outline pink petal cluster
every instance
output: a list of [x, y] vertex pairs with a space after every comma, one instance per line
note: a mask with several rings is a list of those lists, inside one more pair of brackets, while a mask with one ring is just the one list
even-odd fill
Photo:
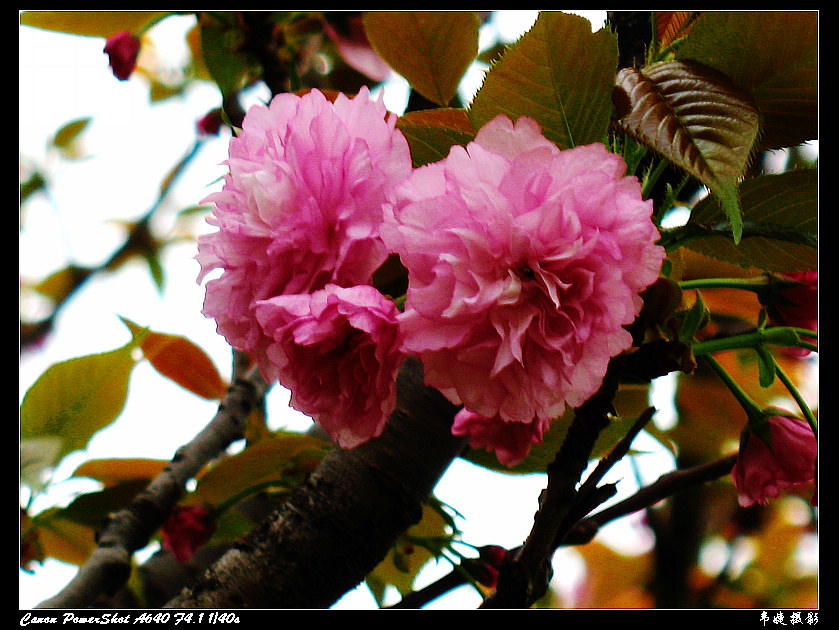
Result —
[[141, 46], [141, 40], [128, 31], [122, 31], [108, 38], [103, 51], [109, 56], [109, 64], [116, 78], [122, 81], [127, 80], [134, 71]]
[[631, 336], [623, 327], [631, 323], [643, 305], [639, 293], [657, 279], [665, 251], [655, 243], [659, 235], [651, 220], [652, 204], [642, 199], [638, 180], [625, 175], [625, 163], [599, 143], [561, 151], [544, 137], [536, 121], [523, 117], [514, 124], [502, 115], [484, 126], [467, 147], [455, 146], [445, 160], [419, 168], [391, 194], [381, 235], [410, 272], [405, 313], [400, 317], [406, 352], [422, 359], [427, 381], [465, 409], [454, 429], [470, 435], [474, 442], [501, 452], [509, 465], [523, 458], [549, 422], [569, 406], [579, 406], [599, 389], [610, 358], [631, 346]]
[[379, 435], [396, 404], [396, 374], [404, 359], [397, 320], [398, 310], [393, 302], [367, 284], [344, 288], [331, 284], [311, 294], [283, 295], [258, 302], [255, 313], [257, 320], [272, 340], [266, 351], [268, 361], [263, 369], [267, 378], [275, 378], [291, 390], [291, 405], [316, 420], [341, 447], [350, 448]]
[[[380, 100], [372, 101], [366, 87], [353, 99], [341, 94], [331, 101], [317, 89], [304, 94], [278, 94], [268, 106], [255, 106], [248, 111], [241, 130], [230, 142], [227, 174], [223, 189], [205, 199], [216, 206], [208, 221], [219, 229], [199, 238], [200, 281], [211, 274], [216, 275], [207, 282], [203, 314], [216, 319], [218, 332], [234, 347], [251, 354], [266, 375], [304, 384], [305, 379], [293, 376], [294, 364], [280, 354], [285, 340], [288, 313], [299, 312], [301, 318], [316, 318], [307, 326], [342, 326], [326, 322], [327, 315], [315, 315], [317, 298], [311, 296], [329, 287], [352, 287], [371, 283], [373, 273], [389, 255], [380, 235], [386, 192], [412, 172], [409, 146]], [[383, 306], [370, 300], [341, 294], [341, 301], [359, 300], [358, 309], [371, 308], [370, 319], [382, 318]], [[334, 370], [343, 376], [337, 387], [349, 387], [343, 397], [357, 395], [355, 380], [345, 378], [347, 363]], [[361, 328], [370, 339], [392, 333], [383, 326], [370, 330]], [[341, 409], [358, 403], [336, 398], [330, 402]], [[300, 392], [295, 399], [308, 408], [311, 396]], [[363, 364], [356, 375], [370, 376], [372, 365]], [[325, 399], [316, 405], [319, 417], [325, 417]], [[304, 296], [287, 301], [270, 302], [279, 296]], [[360, 362], [369, 360], [366, 351], [354, 355]]]
[[201, 546], [208, 541], [214, 530], [214, 526], [210, 519], [210, 511], [202, 506], [181, 506], [174, 509], [167, 519], [162, 528], [162, 543], [164, 548], [172, 552], [179, 561], [187, 562]]
[[738, 500], [741, 506], [748, 507], [757, 503], [765, 503], [771, 498], [776, 498], [785, 490], [814, 482], [818, 449], [817, 440], [810, 426], [800, 418], [777, 415], [768, 417], [771, 450], [762, 439], [748, 431], [744, 432], [737, 461], [732, 471], [732, 477], [738, 493]]

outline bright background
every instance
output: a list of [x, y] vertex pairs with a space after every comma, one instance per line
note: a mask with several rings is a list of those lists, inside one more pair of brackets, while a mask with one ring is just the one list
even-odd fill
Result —
[[[124, 83], [116, 80], [109, 69], [102, 39], [78, 37], [19, 27], [21, 182], [33, 168], [49, 175], [49, 190], [27, 201], [20, 228], [19, 271], [22, 279], [38, 280], [71, 263], [97, 266], [123, 243], [124, 231], [117, 221], [142, 217], [156, 200], [160, 181], [195, 142], [195, 121], [220, 103], [219, 91], [211, 84], [193, 84], [183, 96], [150, 105], [146, 80], [136, 75]], [[184, 335], [207, 351], [225, 375], [230, 373], [230, 348], [216, 332], [214, 322], [200, 315], [205, 290], [195, 282], [198, 272], [194, 240], [164, 249], [165, 288], [159, 293], [144, 263], [134, 261], [112, 274], [97, 275], [74, 296], [58, 317], [55, 330], [39, 348], [20, 357], [19, 399], [49, 365], [66, 359], [121, 347], [130, 337], [118, 314], [157, 331]], [[150, 366], [141, 362], [132, 374], [129, 398], [121, 418], [92, 438], [88, 450], [69, 456], [54, 477], [61, 481], [86, 459], [121, 457], [170, 459], [178, 446], [190, 440], [213, 416], [217, 405], [198, 398], [159, 376]], [[458, 460], [446, 474], [434, 494], [462, 514], [463, 540], [477, 546], [491, 543], [514, 548], [528, 535], [544, 476], [514, 477], [494, 474]], [[175, 213], [195, 204], [218, 187], [230, 133], [224, 132], [221, 137], [207, 139], [160, 209], [156, 227], [164, 232], [176, 228]], [[60, 591], [77, 569], [50, 559], [32, 573], [20, 572], [19, 607], [29, 608]], [[184, 39], [195, 18], [177, 17], [164, 20], [152, 33], [160, 63], [175, 73], [188, 54]], [[536, 11], [501, 11], [481, 31], [481, 47], [517, 39], [535, 21]], [[54, 132], [73, 119], [93, 117], [83, 136], [84, 158], [67, 161], [48, 148]], [[650, 543], [637, 519], [630, 517], [608, 527], [601, 536], [626, 553], [642, 553]], [[269, 395], [268, 410], [273, 428], [307, 429], [311, 421], [288, 408], [288, 392], [276, 386]], [[575, 550], [557, 552], [555, 586], [569, 593], [582, 566]], [[673, 467], [670, 454], [659, 451], [636, 458], [649, 482]], [[33, 510], [69, 502], [77, 492], [93, 489], [75, 481], [57, 485]], [[464, 587], [428, 607], [474, 608], [481, 600], [471, 587]], [[385, 104], [396, 113], [403, 111], [408, 90], [402, 78], [395, 77], [385, 85]], [[346, 595], [335, 607], [374, 608], [376, 603], [364, 586]], [[465, 78], [461, 94], [467, 102], [480, 84], [485, 66], [476, 63]], [[38, 313], [39, 301], [24, 293], [20, 300], [22, 313]], [[580, 11], [597, 29], [604, 22], [605, 11]], [[446, 562], [420, 576], [423, 583], [433, 580], [450, 568]], [[619, 487], [626, 494], [638, 488], [632, 473], [626, 473]], [[661, 411], [656, 422], [668, 422], [668, 398], [653, 401]], [[254, 91], [253, 100], [268, 98], [268, 92]], [[641, 448], [656, 447], [650, 442], [635, 444]], [[191, 228], [203, 231], [203, 220]], [[607, 481], [623, 476], [619, 469]]]

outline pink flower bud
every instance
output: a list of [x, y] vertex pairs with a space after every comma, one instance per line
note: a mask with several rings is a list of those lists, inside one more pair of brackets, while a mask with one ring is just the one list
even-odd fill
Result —
[[[776, 415], [768, 418], [770, 440], [772, 445], [771, 451], [764, 441], [750, 431], [745, 431], [741, 440], [739, 456], [732, 471], [733, 480], [738, 492], [739, 504], [746, 508], [756, 503], [765, 503], [771, 498], [776, 498], [785, 490], [815, 481], [816, 459], [818, 452], [817, 440], [810, 426], [800, 418]], [[815, 505], [815, 493], [812, 499]]]
[[201, 506], [176, 507], [166, 521], [162, 529], [163, 547], [172, 552], [179, 561], [187, 562], [194, 554], [211, 536], [214, 528], [209, 516], [211, 511]]
[[109, 63], [115, 76], [120, 80], [127, 80], [134, 71], [141, 44], [140, 40], [128, 31], [122, 31], [112, 36], [106, 40], [104, 51], [109, 57]]

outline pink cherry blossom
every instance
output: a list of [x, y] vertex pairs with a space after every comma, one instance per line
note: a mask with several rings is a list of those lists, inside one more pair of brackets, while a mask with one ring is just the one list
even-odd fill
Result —
[[738, 458], [732, 471], [732, 477], [738, 492], [738, 502], [745, 508], [757, 503], [765, 503], [771, 498], [776, 498], [785, 490], [813, 482], [815, 475], [818, 446], [816, 438], [809, 424], [800, 418], [777, 415], [768, 418], [771, 450], [762, 439], [747, 430], [742, 437]]
[[470, 447], [474, 449], [486, 448], [487, 450], [494, 451], [499, 461], [510, 468], [521, 462], [528, 453], [533, 444], [540, 443], [549, 422], [537, 418], [530, 422], [504, 421], [498, 417], [486, 418], [464, 408], [457, 413], [453, 422], [452, 433], [459, 436], [468, 436]]
[[255, 106], [247, 112], [241, 131], [230, 143], [224, 187], [205, 200], [216, 205], [208, 221], [219, 230], [199, 237], [200, 281], [213, 273], [207, 284], [203, 314], [216, 319], [218, 332], [234, 347], [253, 354], [263, 367], [267, 362], [264, 349], [274, 340], [265, 334], [253, 315], [257, 302], [281, 295], [315, 292], [330, 284], [345, 286], [369, 283], [373, 273], [389, 254], [379, 235], [385, 191], [411, 173], [411, 160], [407, 142], [395, 126], [395, 117], [388, 114], [381, 100], [373, 101], [365, 87], [353, 99], [339, 94], [332, 103], [320, 91], [312, 90], [304, 95], [280, 94], [267, 106]]
[[331, 284], [311, 294], [283, 295], [257, 302], [255, 316], [271, 341], [265, 352], [267, 360], [263, 370], [267, 378], [276, 379], [291, 391], [291, 406], [315, 419], [340, 446], [350, 448], [379, 435], [396, 404], [396, 374], [404, 359], [395, 304], [371, 286], [361, 285], [344, 288]]
[[[401, 317], [406, 352], [422, 359], [427, 382], [486, 421], [477, 422], [472, 415], [462, 424], [480, 441], [499, 447], [504, 431], [541, 440], [542, 425], [562, 413], [566, 405], [579, 406], [599, 389], [610, 358], [629, 348], [632, 336], [623, 327], [631, 323], [643, 305], [639, 293], [657, 279], [665, 251], [655, 243], [659, 235], [651, 220], [652, 202], [642, 200], [638, 179], [625, 176], [625, 162], [598, 143], [562, 151], [542, 136], [536, 121], [523, 117], [514, 124], [502, 115], [484, 126], [467, 147], [454, 146], [445, 160], [419, 168], [390, 196], [382, 236], [410, 272], [405, 312]], [[509, 448], [511, 460], [521, 454], [517, 442]], [[527, 427], [501, 426], [498, 422], [531, 425]], [[487, 422], [497, 423], [497, 431], [488, 431]]]

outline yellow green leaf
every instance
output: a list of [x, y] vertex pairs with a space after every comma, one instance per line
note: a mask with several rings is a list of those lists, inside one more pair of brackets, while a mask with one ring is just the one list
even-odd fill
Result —
[[71, 146], [72, 144], [84, 130], [90, 122], [91, 118], [81, 118], [83, 119], [74, 120], [62, 126], [55, 134], [52, 142], [55, 147], [61, 149], [65, 149]]
[[127, 11], [25, 11], [20, 16], [20, 24], [45, 30], [84, 36], [102, 37], [106, 38], [122, 31], [129, 31], [136, 34], [150, 23], [159, 19], [167, 14], [167, 12]]
[[201, 503], [218, 507], [259, 490], [271, 487], [287, 487], [290, 481], [296, 485], [300, 475], [310, 472], [317, 466], [330, 447], [328, 443], [316, 437], [294, 432], [278, 432], [272, 436], [264, 438], [240, 452], [222, 460], [200, 476], [198, 487], [190, 497], [190, 503]]
[[150, 480], [157, 476], [160, 472], [169, 462], [162, 460], [158, 460], [139, 458], [128, 458], [126, 459], [97, 459], [84, 462], [73, 473], [73, 477], [87, 477], [98, 481], [107, 487], [126, 481], [145, 480]]
[[55, 464], [65, 455], [73, 451], [83, 449], [94, 434], [115, 420], [123, 409], [127, 395], [129, 378], [135, 363], [132, 343], [115, 350], [75, 358], [57, 363], [48, 368], [28, 390], [20, 407], [20, 441], [35, 440], [50, 440], [54, 446], [51, 465]]
[[415, 525], [409, 528], [390, 550], [387, 555], [367, 577], [366, 581], [374, 596], [381, 603], [386, 586], [393, 586], [403, 595], [412, 591], [415, 578], [419, 572], [433, 557], [431, 551], [414, 541], [424, 538], [439, 538], [447, 535], [447, 523], [438, 510], [426, 505], [423, 509], [422, 519]]
[[53, 558], [70, 564], [79, 565], [84, 563], [96, 547], [94, 528], [63, 518], [59, 509], [54, 508], [33, 516], [31, 525], [37, 535], [40, 550], [45, 557]]

